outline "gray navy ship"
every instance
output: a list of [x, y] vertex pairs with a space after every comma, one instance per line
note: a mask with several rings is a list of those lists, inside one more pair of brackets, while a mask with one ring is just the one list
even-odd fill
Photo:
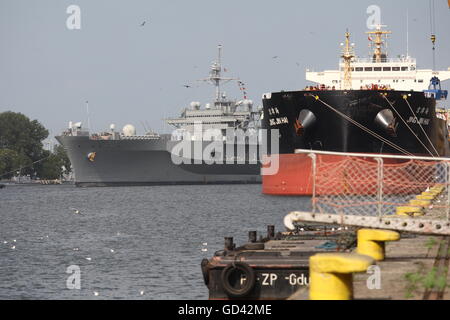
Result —
[[201, 80], [211, 83], [215, 86], [215, 97], [213, 102], [206, 104], [203, 108], [199, 102], [191, 102], [190, 106], [183, 110], [180, 117], [164, 120], [175, 128], [172, 134], [160, 134], [150, 131], [143, 135], [137, 135], [134, 125], [125, 125], [119, 133], [112, 124], [109, 131], [100, 133], [91, 133], [82, 127], [82, 123], [69, 123], [69, 128], [56, 138], [66, 149], [72, 165], [76, 186], [153, 185], [176, 184], [213, 184], [260, 183], [259, 142], [259, 129], [261, 125], [262, 107], [253, 110], [253, 104], [244, 94], [244, 99], [238, 101], [230, 99], [221, 90], [221, 84], [235, 80], [242, 84], [238, 79], [222, 77], [221, 46], [218, 46], [218, 59], [212, 64], [209, 77]]

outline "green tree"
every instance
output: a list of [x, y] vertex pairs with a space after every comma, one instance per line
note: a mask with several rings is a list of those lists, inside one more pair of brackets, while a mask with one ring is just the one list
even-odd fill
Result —
[[21, 168], [29, 166], [31, 162], [28, 158], [20, 154], [14, 150], [6, 149], [0, 149], [0, 179], [8, 179], [16, 175], [17, 171], [22, 171]]
[[52, 154], [42, 162], [40, 177], [42, 179], [58, 179], [60, 178], [62, 173], [61, 164], [62, 164], [59, 158], [54, 154]]
[[[0, 114], [0, 150], [2, 151], [4, 163], [0, 167], [0, 176], [9, 171], [6, 167], [15, 170], [16, 168], [23, 167], [22, 174], [39, 175], [42, 166], [37, 165], [30, 166], [31, 163], [38, 161], [48, 155], [43, 148], [42, 141], [48, 137], [48, 131], [36, 120], [31, 120], [23, 114], [7, 111]], [[15, 169], [11, 167], [18, 165]]]
[[70, 165], [71, 167], [70, 161], [64, 148], [62, 145], [57, 145], [54, 149], [52, 154], [48, 153], [48, 155], [39, 165], [39, 173], [40, 171], [39, 177], [42, 179], [59, 179], [62, 174], [70, 173]]
[[61, 166], [63, 166], [65, 169], [63, 173], [67, 173], [71, 172], [71, 163], [69, 158], [65, 149], [62, 145], [59, 144], [55, 146], [54, 150], [54, 154], [59, 158]]

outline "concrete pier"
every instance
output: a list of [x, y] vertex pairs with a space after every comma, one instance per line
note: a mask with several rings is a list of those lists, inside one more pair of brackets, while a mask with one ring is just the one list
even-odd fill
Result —
[[[438, 252], [440, 247], [440, 243], [449, 241], [447, 237], [426, 236], [416, 236], [418, 237], [402, 239], [399, 242], [386, 244], [386, 259], [377, 263], [380, 271], [380, 288], [369, 288], [368, 282], [374, 284], [368, 279], [374, 274], [365, 274], [361, 273], [354, 276], [354, 299], [379, 299], [398, 300], [411, 299], [420, 300], [424, 299], [424, 295], [427, 288], [433, 287], [436, 289], [442, 284], [443, 280], [439, 275], [434, 273], [433, 269]], [[448, 285], [444, 292], [443, 299], [450, 299], [450, 291], [448, 287], [450, 283], [450, 278], [449, 273], [444, 272], [445, 282]], [[448, 258], [449, 253], [447, 248], [445, 254]]]
[[[423, 300], [427, 288], [434, 287], [436, 288], [446, 284], [446, 288], [442, 297], [445, 300], [450, 299], [450, 275], [447, 271], [443, 279], [434, 270], [436, 258], [441, 247], [441, 255], [446, 256], [448, 262], [449, 251], [448, 247], [439, 245], [442, 243], [447, 243], [449, 238], [440, 236], [423, 236], [405, 235], [402, 239], [396, 242], [386, 243], [386, 255], [385, 260], [376, 262], [377, 271], [372, 270], [365, 273], [356, 273], [353, 277], [353, 298], [356, 300]], [[307, 288], [303, 288], [290, 297], [291, 300], [305, 300], [309, 299], [309, 293]], [[376, 276], [379, 276], [379, 282], [377, 283]], [[442, 248], [445, 248], [446, 252], [442, 252]], [[374, 273], [379, 271], [378, 275]], [[432, 295], [429, 299], [433, 299]]]

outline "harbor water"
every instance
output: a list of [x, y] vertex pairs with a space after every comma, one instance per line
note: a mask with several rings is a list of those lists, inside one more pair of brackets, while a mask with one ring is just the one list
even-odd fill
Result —
[[[310, 197], [276, 197], [261, 195], [261, 185], [223, 185], [77, 188], [71, 185], [53, 186], [31, 186], [9, 185], [0, 191], [0, 299], [208, 299], [208, 294], [200, 269], [200, 260], [213, 256], [214, 252], [223, 248], [223, 237], [232, 236], [239, 245], [247, 240], [248, 231], [255, 230], [264, 236], [268, 224], [276, 225], [276, 230], [284, 230], [282, 223], [284, 217], [289, 211], [309, 209]], [[74, 275], [73, 270], [79, 270], [80, 289], [74, 289], [67, 285], [68, 278]]]

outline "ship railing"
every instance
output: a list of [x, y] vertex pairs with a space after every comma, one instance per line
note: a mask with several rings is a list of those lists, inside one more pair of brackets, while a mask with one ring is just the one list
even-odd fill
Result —
[[[405, 57], [403, 58], [383, 58], [382, 57], [381, 62], [375, 62], [375, 59], [371, 58], [356, 58], [351, 62], [354, 63], [371, 63], [369, 64], [376, 63], [400, 63], [404, 64], [405, 63], [412, 64], [416, 64], [416, 58]], [[341, 59], [340, 63], [343, 63], [343, 60]]]
[[381, 218], [391, 216], [420, 217], [450, 221], [450, 158], [355, 153], [346, 153], [297, 149], [294, 157], [299, 157], [298, 162], [304, 164], [309, 172], [309, 183], [312, 195], [312, 213], [348, 215], [353, 216], [369, 216]]

